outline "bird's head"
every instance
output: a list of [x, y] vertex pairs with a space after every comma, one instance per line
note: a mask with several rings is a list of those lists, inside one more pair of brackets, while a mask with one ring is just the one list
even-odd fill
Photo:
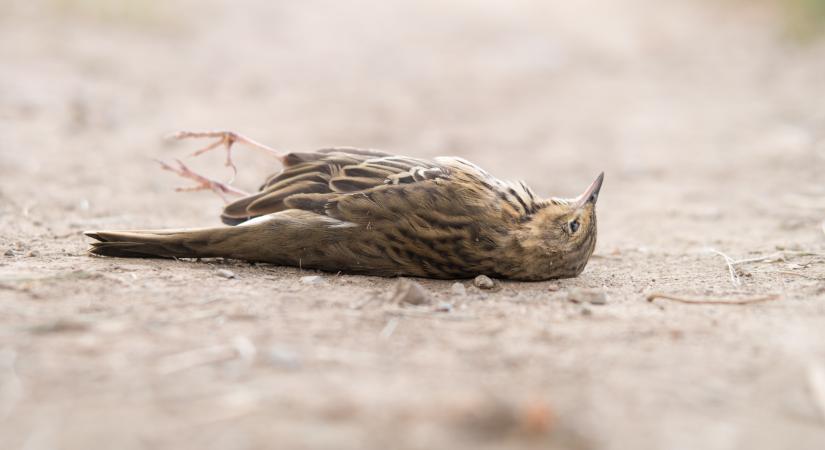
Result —
[[537, 212], [525, 226], [525, 234], [522, 239], [522, 246], [538, 249], [547, 257], [541, 270], [550, 278], [576, 277], [584, 268], [595, 247], [597, 233], [595, 208], [604, 177], [602, 172], [580, 196], [570, 199], [551, 198], [546, 206]]

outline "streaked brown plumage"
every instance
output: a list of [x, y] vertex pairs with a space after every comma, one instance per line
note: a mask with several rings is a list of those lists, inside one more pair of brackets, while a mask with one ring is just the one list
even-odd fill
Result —
[[596, 243], [595, 205], [604, 175], [600, 175], [582, 195], [572, 200], [540, 199], [523, 183], [502, 182], [472, 163], [457, 157], [441, 157], [429, 160], [392, 155], [378, 151], [349, 148], [333, 148], [305, 153], [290, 153], [280, 158], [285, 169], [267, 179], [259, 192], [228, 204], [221, 215], [225, 223], [238, 226], [190, 230], [134, 231], [98, 231], [85, 233], [96, 240], [89, 251], [97, 255], [129, 257], [222, 257], [333, 271], [389, 276], [413, 276], [437, 278], [467, 278], [479, 275], [520, 280], [539, 280], [577, 276], [584, 269]]

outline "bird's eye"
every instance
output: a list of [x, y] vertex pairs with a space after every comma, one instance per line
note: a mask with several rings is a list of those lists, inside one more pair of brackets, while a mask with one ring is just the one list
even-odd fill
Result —
[[571, 233], [572, 234], [577, 232], [580, 227], [580, 224], [578, 220], [574, 220], [569, 223], [569, 229]]

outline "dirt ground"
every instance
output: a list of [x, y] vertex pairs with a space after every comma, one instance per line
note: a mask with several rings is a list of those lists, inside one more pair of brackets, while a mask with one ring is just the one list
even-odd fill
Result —
[[[786, 15], [768, 2], [671, 0], [335, 2], [185, 1], [7, 0], [0, 2], [0, 409], [0, 445], [3, 449], [524, 448], [613, 449], [825, 449], [825, 100], [825, 41], [796, 34]], [[480, 291], [469, 282], [421, 281], [434, 300], [429, 306], [399, 306], [386, 300], [396, 280], [322, 273], [318, 285], [301, 281], [312, 271], [236, 262], [105, 259], [86, 256], [86, 229], [187, 227], [217, 224], [221, 201], [208, 193], [173, 193], [184, 181], [160, 170], [150, 158], [183, 158], [196, 144], [166, 144], [160, 137], [176, 129], [233, 129], [280, 149], [307, 150], [333, 145], [370, 147], [423, 157], [450, 154], [466, 157], [504, 179], [523, 179], [544, 195], [575, 196], [603, 169], [607, 174], [599, 205], [599, 245], [585, 272], [577, 279], [534, 283], [502, 282], [499, 292]], [[259, 151], [238, 149], [239, 185], [250, 190], [278, 165]], [[645, 299], [652, 292], [729, 299], [777, 293], [779, 300], [749, 305], [700, 305]], [[229, 177], [219, 152], [187, 162], [215, 176]], [[568, 294], [577, 287], [604, 289], [607, 304], [574, 303]], [[716, 249], [738, 261], [738, 287]]]

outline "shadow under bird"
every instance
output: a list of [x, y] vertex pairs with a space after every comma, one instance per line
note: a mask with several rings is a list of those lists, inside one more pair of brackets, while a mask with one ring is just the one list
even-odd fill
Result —
[[[268, 178], [258, 192], [228, 203], [221, 216], [226, 227], [174, 230], [92, 231], [85, 234], [97, 240], [89, 250], [91, 254], [120, 257], [197, 258], [219, 257], [331, 271], [386, 276], [410, 276], [448, 279], [474, 277], [479, 275], [516, 280], [542, 280], [577, 276], [584, 269], [594, 249], [597, 233], [595, 208], [603, 178], [603, 173], [579, 196], [571, 199], [540, 198], [522, 182], [506, 182], [495, 178], [476, 165], [459, 157], [439, 157], [429, 160], [353, 148], [330, 148], [313, 152], [281, 154], [267, 146], [232, 132], [179, 132], [176, 138], [213, 137], [219, 140], [195, 154], [225, 146], [228, 166], [234, 168], [230, 153], [233, 143], [242, 143], [268, 151], [279, 159], [284, 169]], [[197, 182], [200, 186], [183, 190], [211, 189], [224, 196], [244, 192], [194, 173], [178, 160], [179, 167], [163, 166]]]

